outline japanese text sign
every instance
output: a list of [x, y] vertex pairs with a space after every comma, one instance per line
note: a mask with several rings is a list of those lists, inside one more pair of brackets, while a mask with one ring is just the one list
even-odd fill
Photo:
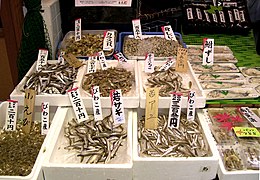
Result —
[[163, 64], [159, 70], [162, 71], [167, 71], [175, 62], [176, 61], [172, 58], [169, 58], [164, 65]]
[[145, 73], [153, 73], [154, 71], [154, 54], [152, 53], [148, 53], [147, 55], [146, 53], [145, 64]]
[[43, 102], [42, 105], [41, 120], [41, 133], [42, 135], [46, 135], [48, 133], [49, 127], [49, 112], [50, 114], [49, 109], [49, 102]]
[[175, 64], [176, 72], [187, 72], [188, 66], [187, 60], [188, 58], [188, 53], [186, 48], [182, 48], [178, 47], [177, 55], [176, 66]]
[[171, 25], [166, 25], [168, 26], [163, 26], [161, 27], [164, 34], [165, 39], [168, 40], [172, 40], [177, 41], [177, 40], [173, 31]]
[[119, 52], [115, 54], [114, 55], [114, 56], [119, 62], [124, 63], [122, 62], [127, 62], [128, 61], [126, 57], [120, 52]]
[[188, 96], [187, 111], [187, 120], [189, 120], [193, 121], [195, 119], [195, 115], [196, 99], [196, 95], [195, 91], [190, 91]]
[[172, 97], [169, 110], [168, 123], [168, 127], [171, 128], [179, 128], [179, 127], [181, 112], [182, 98], [182, 94], [176, 93], [172, 93]]
[[211, 39], [205, 38], [203, 42], [204, 42], [203, 45], [203, 61], [202, 65], [213, 65], [214, 57], [214, 39]]
[[250, 127], [233, 127], [233, 129], [237, 137], [260, 137], [260, 133], [256, 128]]
[[108, 66], [106, 58], [103, 51], [102, 51], [98, 52], [98, 53], [100, 65], [102, 70], [104, 70], [108, 69]]
[[81, 18], [79, 18], [75, 20], [75, 41], [80, 41], [81, 39]]
[[257, 128], [260, 128], [260, 119], [254, 112], [249, 109], [251, 108], [245, 107], [241, 107], [239, 110], [239, 111], [252, 125]]
[[115, 32], [113, 31], [106, 31], [104, 32], [103, 47], [103, 51], [109, 51], [114, 49], [115, 43], [114, 38], [115, 40]]
[[146, 91], [146, 100], [145, 117], [145, 129], [157, 129], [158, 125], [158, 112], [159, 94], [159, 88], [147, 88]]
[[58, 63], [61, 63], [63, 66], [64, 62], [64, 57], [62, 57], [66, 54], [65, 53], [64, 51], [60, 51], [60, 53], [58, 57]]
[[134, 35], [135, 40], [136, 39], [142, 39], [142, 35], [141, 26], [140, 19], [134, 19], [133, 21], [132, 19], [132, 23]]
[[44, 49], [39, 49], [37, 61], [36, 67], [36, 71], [39, 71], [43, 68], [41, 67], [47, 64], [48, 53], [48, 50]]
[[125, 117], [124, 110], [123, 99], [121, 89], [116, 89], [118, 90], [112, 90], [110, 91], [110, 95], [112, 106], [112, 113], [115, 125], [116, 124], [121, 124], [125, 123]]
[[96, 72], [96, 68], [97, 56], [92, 56], [90, 57], [89, 57], [87, 69], [87, 74]]
[[101, 0], [75, 0], [75, 5], [76, 7], [89, 6], [93, 7], [94, 6], [101, 6], [118, 7], [131, 7], [132, 1], [133, 0], [105, 0], [107, 1]]
[[102, 111], [100, 97], [100, 93], [99, 86], [94, 86], [92, 89], [92, 99], [93, 109], [94, 117], [95, 121], [103, 120]]
[[6, 114], [6, 118], [5, 129], [7, 131], [15, 131], [16, 129], [17, 113], [18, 102], [13, 100], [8, 100], [8, 105]]

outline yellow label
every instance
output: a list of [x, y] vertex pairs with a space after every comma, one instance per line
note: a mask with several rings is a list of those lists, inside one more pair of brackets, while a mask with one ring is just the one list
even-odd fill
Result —
[[24, 103], [23, 120], [23, 125], [22, 130], [27, 134], [29, 134], [31, 128], [31, 124], [33, 119], [34, 109], [35, 101], [36, 91], [31, 89], [26, 89], [25, 92]]
[[260, 137], [260, 133], [256, 128], [252, 127], [233, 127], [233, 129], [237, 137]]
[[185, 48], [180, 48], [179, 46], [177, 54], [176, 67], [175, 67], [177, 72], [187, 72], [188, 66], [187, 62], [188, 56], [187, 49]]
[[63, 56], [66, 61], [72, 66], [76, 68], [77, 68], [83, 65], [83, 63], [79, 60], [72, 54], [67, 54], [69, 55], [65, 55]]
[[158, 125], [158, 111], [159, 93], [159, 88], [147, 88], [146, 91], [146, 100], [145, 117], [145, 128], [148, 129], [157, 129]]

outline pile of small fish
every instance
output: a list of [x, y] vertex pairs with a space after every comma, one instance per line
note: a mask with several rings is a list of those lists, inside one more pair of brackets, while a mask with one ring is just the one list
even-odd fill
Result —
[[35, 163], [36, 159], [45, 137], [41, 135], [41, 124], [36, 122], [32, 124], [31, 132], [28, 134], [24, 134], [22, 131], [22, 123], [17, 122], [17, 126], [16, 131], [6, 131], [2, 130], [0, 133], [0, 175], [7, 176], [26, 176], [30, 174]]
[[238, 82], [228, 81], [230, 82], [222, 81], [204, 81], [200, 82], [200, 83], [203, 89], [214, 89], [229, 88], [242, 88], [245, 84], [245, 82]]
[[74, 83], [77, 76], [78, 68], [73, 67], [71, 66], [67, 63], [63, 65], [59, 63], [55, 64], [48, 64], [42, 67], [42, 68], [39, 72], [35, 72], [30, 75], [27, 79], [25, 83], [22, 92], [26, 89], [33, 89], [35, 90], [37, 94], [45, 94], [43, 93], [50, 94], [65, 94], [67, 90], [72, 88], [73, 84]]
[[213, 90], [211, 91], [207, 94], [207, 98], [214, 98], [212, 99], [219, 98], [234, 98], [249, 97], [250, 93], [248, 90], [248, 89], [243, 90], [243, 89], [239, 90]]
[[243, 168], [242, 160], [241, 159], [238, 153], [234, 151], [234, 149], [230, 148], [232, 149], [227, 148], [222, 151], [223, 155], [223, 159], [224, 163], [225, 166], [228, 171], [235, 170], [242, 170]]
[[245, 79], [242, 75], [238, 74], [233, 74], [235, 73], [230, 74], [220, 73], [216, 74], [208, 73], [202, 73], [204, 74], [200, 74], [198, 77], [199, 80], [243, 80]]
[[248, 76], [260, 76], [260, 68], [258, 67], [254, 68], [244, 68], [242, 69], [242, 73], [243, 73]]
[[124, 41], [123, 52], [127, 57], [132, 56], [145, 56], [145, 55], [147, 52], [152, 53], [154, 53], [154, 56], [157, 57], [170, 57], [174, 55], [177, 55], [177, 51], [178, 47], [182, 47], [181, 46], [178, 41], [171, 41], [161, 37], [150, 37], [142, 39], [135, 39], [133, 38], [125, 37]]
[[145, 85], [149, 87], [158, 87], [159, 89], [159, 95], [163, 97], [171, 96], [170, 95], [170, 93], [173, 92], [179, 92], [183, 93], [184, 96], [188, 96], [187, 95], [190, 89], [191, 83], [191, 81], [189, 81], [189, 83], [187, 87], [184, 87], [183, 84], [183, 78], [176, 72], [174, 67], [170, 67], [168, 70], [164, 71], [163, 70], [161, 71], [158, 69], [161, 67], [157, 66], [156, 65], [155, 70], [152, 74], [150, 74]]
[[259, 167], [260, 161], [260, 152], [259, 148], [260, 150], [259, 144], [257, 145], [252, 144], [250, 145], [247, 144], [246, 146], [243, 146], [243, 153], [245, 156], [246, 157], [245, 160], [247, 163], [247, 169], [258, 170], [259, 170], [260, 166]]
[[208, 72], [206, 73], [215, 72], [237, 72], [239, 71], [235, 65], [230, 63], [226, 64], [225, 63], [221, 64], [215, 64], [211, 66], [198, 64], [196, 63], [197, 64], [192, 64], [192, 66], [193, 70], [197, 73], [200, 72], [204, 73]]
[[141, 156], [164, 157], [204, 157], [210, 155], [210, 151], [207, 143], [203, 135], [203, 131], [197, 121], [188, 121], [182, 114], [181, 117], [180, 125], [178, 129], [174, 128], [167, 128], [168, 118], [164, 115], [158, 115], [158, 128], [154, 130], [146, 129], [144, 128], [145, 121], [144, 117], [138, 121], [138, 138], [140, 153]]
[[121, 89], [123, 94], [124, 94], [130, 91], [132, 87], [134, 80], [134, 76], [132, 72], [120, 67], [111, 67], [105, 70], [98, 70], [94, 73], [90, 73], [85, 75], [84, 82], [82, 86], [84, 90], [90, 93], [91, 95], [91, 88], [94, 86], [99, 86], [100, 91], [100, 95], [103, 97], [109, 97], [111, 89], [112, 90], [117, 89]]
[[94, 121], [94, 116], [89, 115], [89, 120], [79, 123], [73, 118], [70, 122], [69, 120], [67, 127], [65, 127], [65, 137], [69, 140], [69, 145], [64, 149], [72, 150], [76, 150], [76, 156], [81, 158], [80, 162], [85, 162], [90, 164], [94, 164], [102, 162], [103, 163], [108, 163], [111, 159], [115, 157], [118, 150], [124, 141], [127, 136], [126, 130], [122, 124], [115, 125], [113, 120], [112, 115], [107, 116], [101, 121]]

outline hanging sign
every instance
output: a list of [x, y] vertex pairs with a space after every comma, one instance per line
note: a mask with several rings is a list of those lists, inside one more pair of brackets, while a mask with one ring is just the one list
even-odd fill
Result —
[[152, 53], [147, 53], [145, 59], [145, 73], [153, 73], [154, 71], [154, 54]]
[[146, 91], [146, 98], [145, 115], [145, 129], [157, 129], [158, 125], [158, 112], [159, 94], [159, 88], [147, 88]]
[[48, 53], [48, 50], [46, 49], [39, 49], [37, 61], [36, 67], [36, 71], [39, 71], [43, 68], [41, 67], [47, 64]]
[[95, 121], [103, 120], [102, 111], [100, 97], [100, 93], [99, 86], [94, 86], [92, 89], [92, 101], [93, 109], [94, 117]]
[[17, 113], [18, 101], [12, 100], [8, 100], [8, 105], [6, 114], [6, 118], [5, 129], [7, 131], [15, 131], [16, 129]]
[[168, 121], [168, 127], [171, 128], [176, 128], [178, 129], [179, 127], [181, 112], [182, 99], [182, 95], [183, 94], [174, 92], [173, 94], [172, 92], [172, 97], [169, 110]]
[[203, 46], [203, 61], [202, 65], [211, 65], [209, 66], [213, 65], [214, 57], [214, 39], [212, 39], [204, 38], [203, 41], [204, 41]]
[[163, 26], [161, 27], [164, 34], [165, 39], [168, 40], [172, 40], [177, 41], [177, 40], [172, 29], [171, 25], [166, 25], [168, 26]]
[[41, 120], [41, 134], [43, 135], [47, 135], [49, 128], [49, 102], [43, 102], [42, 105]]
[[114, 121], [114, 124], [121, 124], [125, 123], [125, 116], [124, 111], [123, 98], [122, 94], [121, 89], [116, 89], [118, 90], [112, 90], [110, 91], [110, 95], [112, 106], [112, 113]]
[[81, 39], [81, 18], [79, 18], [75, 20], [75, 41], [80, 41]]
[[140, 19], [134, 19], [133, 21], [132, 19], [132, 23], [134, 35], [135, 40], [136, 39], [142, 39], [142, 35], [141, 26]]

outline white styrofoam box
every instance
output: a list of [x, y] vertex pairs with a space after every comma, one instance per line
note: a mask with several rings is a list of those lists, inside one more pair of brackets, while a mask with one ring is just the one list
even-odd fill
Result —
[[[71, 106], [71, 103], [68, 95], [67, 93], [65, 94], [42, 94], [36, 95], [35, 100], [35, 106], [41, 106], [41, 103], [46, 101], [50, 103], [50, 106]], [[24, 92], [23, 92], [20, 90], [24, 88], [23, 87], [27, 79], [26, 77], [28, 77], [33, 73], [36, 71], [36, 62], [35, 62], [25, 76], [21, 81], [15, 88], [10, 95], [10, 98], [14, 100], [17, 100], [19, 105], [24, 105]], [[52, 64], [57, 63], [57, 60], [48, 60], [48, 63]], [[75, 81], [79, 78], [79, 75], [78, 75]], [[79, 70], [77, 71], [80, 71], [80, 67]]]
[[[30, 174], [26, 176], [0, 176], [0, 180], [7, 180], [5, 179], [15, 180], [19, 179], [24, 180], [44, 180], [44, 178], [43, 173], [41, 168], [43, 161], [45, 157], [45, 153], [46, 145], [47, 142], [52, 136], [55, 125], [55, 122], [51, 120], [54, 118], [57, 108], [58, 107], [50, 107], [50, 119], [51, 125], [48, 133], [44, 140], [34, 165]], [[0, 127], [1, 129], [4, 127], [5, 123], [6, 113], [8, 105], [8, 102], [2, 102], [0, 105]], [[33, 120], [36, 121], [41, 121], [41, 106], [37, 106], [39, 107], [35, 107]], [[17, 118], [19, 119], [23, 118], [23, 113], [24, 107], [22, 106], [18, 106], [18, 111]]]
[[[138, 143], [137, 130], [138, 132], [137, 122], [141, 116], [145, 114], [144, 109], [137, 112], [135, 110], [133, 113], [133, 179], [138, 180], [153, 180], [164, 179], [191, 180], [189, 179], [197, 180], [201, 179], [205, 180], [214, 179], [216, 175], [218, 166], [218, 160], [219, 156], [216, 146], [213, 146], [214, 142], [213, 138], [210, 133], [210, 131], [206, 123], [203, 119], [199, 118], [199, 122], [204, 132], [204, 134], [208, 142], [211, 153], [211, 156], [205, 157], [144, 157], [140, 157], [138, 150]], [[168, 114], [168, 109], [159, 109], [159, 113]]]
[[[196, 108], [201, 108], [205, 107], [206, 101], [206, 99], [201, 87], [191, 67], [189, 61], [188, 64], [188, 72], [186, 73], [180, 73], [178, 72], [179, 75], [181, 75], [184, 81], [184, 83], [188, 84], [190, 80], [192, 83], [192, 90], [195, 90], [196, 94]], [[147, 79], [149, 76], [144, 71], [144, 61], [138, 61], [138, 72], [140, 88], [139, 87], [140, 93], [140, 106], [141, 108], [145, 108], [146, 102], [146, 94], [144, 91], [144, 85], [147, 80]], [[171, 99], [171, 97], [160, 97], [159, 95], [159, 108], [169, 108]], [[188, 97], [183, 97], [182, 103], [182, 107], [187, 107], [187, 105]], [[166, 62], [164, 61], [156, 61], [158, 60], [154, 61], [155, 66], [160, 65], [162, 65]]]
[[[92, 180], [109, 180], [116, 179], [132, 180], [132, 115], [132, 111], [125, 109], [125, 113], [127, 133], [127, 137], [125, 143], [120, 148], [115, 158], [111, 159], [111, 161], [106, 164], [90, 164], [80, 163], [76, 157], [75, 153], [69, 151], [63, 148], [68, 145], [65, 137], [64, 136], [64, 128], [71, 119], [76, 117], [72, 108], [61, 107], [57, 113], [60, 124], [56, 128], [56, 133], [52, 137], [52, 141], [48, 141], [46, 152], [47, 155], [44, 161], [43, 165], [43, 169], [44, 175], [46, 179], [79, 180], [85, 179]], [[102, 109], [103, 117], [110, 114], [110, 109]], [[91, 110], [87, 109], [87, 111], [90, 115]]]
[[[137, 61], [135, 60], [130, 60], [126, 63], [121, 64], [116, 60], [108, 60], [107, 63], [109, 67], [117, 67], [117, 66], [125, 68], [127, 70], [132, 72], [134, 76], [134, 82], [133, 82], [131, 90], [125, 94], [123, 94], [123, 99], [124, 107], [127, 108], [135, 108], [139, 107], [139, 85], [138, 80]], [[84, 76], [87, 72], [87, 63], [86, 61], [86, 65], [84, 68], [83, 67], [79, 73], [79, 77], [82, 77], [75, 86], [79, 87], [80, 93], [83, 101], [86, 108], [91, 108], [92, 106], [92, 96], [82, 88], [82, 84], [84, 83]], [[110, 108], [111, 106], [111, 101], [110, 97], [101, 97], [101, 106], [104, 108]], [[98, 60], [97, 65], [97, 69], [100, 69], [100, 64]]]

